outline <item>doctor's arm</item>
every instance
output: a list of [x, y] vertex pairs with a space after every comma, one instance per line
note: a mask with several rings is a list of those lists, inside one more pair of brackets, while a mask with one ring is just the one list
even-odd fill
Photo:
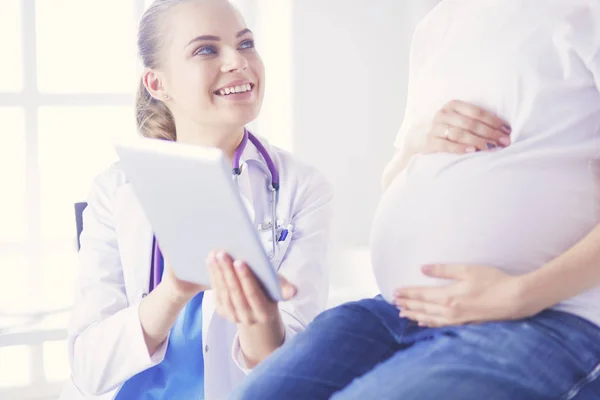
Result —
[[139, 317], [143, 332], [145, 341], [149, 354], [154, 354], [160, 348], [167, 338], [180, 312], [191, 298], [201, 291], [208, 289], [206, 287], [189, 282], [182, 281], [176, 278], [172, 270], [167, 266], [165, 270], [164, 278], [159, 285], [141, 301], [139, 308]]
[[130, 304], [127, 296], [114, 220], [114, 198], [118, 188], [125, 181], [119, 170], [111, 169], [96, 179], [83, 215], [84, 229], [81, 235], [81, 248], [79, 254], [79, 272], [77, 280], [74, 306], [68, 328], [68, 345], [73, 384], [83, 393], [89, 395], [100, 395], [115, 389], [132, 376], [162, 361], [166, 348], [166, 337], [182, 304], [182, 299], [165, 285], [160, 285], [138, 304]]

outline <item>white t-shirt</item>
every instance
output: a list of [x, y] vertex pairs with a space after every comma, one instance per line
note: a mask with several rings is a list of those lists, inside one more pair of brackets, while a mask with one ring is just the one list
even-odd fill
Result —
[[[600, 0], [444, 0], [425, 17], [415, 32], [411, 54], [406, 116], [396, 143], [399, 148], [407, 130], [424, 121], [431, 121], [435, 112], [451, 99], [458, 99], [478, 105], [496, 114], [511, 124], [513, 143], [505, 149], [467, 154], [437, 154], [416, 156], [387, 189], [376, 213], [371, 240], [373, 268], [382, 293], [388, 300], [395, 288], [411, 285], [439, 283], [421, 274], [420, 266], [427, 263], [457, 263], [489, 265], [513, 274], [523, 274], [541, 267], [585, 237], [600, 221], [600, 91]], [[556, 308], [580, 315], [600, 325], [600, 286], [561, 304]]]

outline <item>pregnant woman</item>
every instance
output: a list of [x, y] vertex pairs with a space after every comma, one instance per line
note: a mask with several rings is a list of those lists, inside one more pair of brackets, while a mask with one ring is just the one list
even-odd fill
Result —
[[374, 221], [371, 246], [373, 266], [382, 296], [339, 306], [320, 315], [308, 328], [257, 368], [234, 397], [242, 399], [424, 399], [475, 400], [600, 399], [600, 64], [600, 0], [531, 1], [527, 0], [444, 0], [425, 17], [414, 35], [411, 55], [407, 114], [397, 141], [398, 153], [383, 177], [387, 187]]

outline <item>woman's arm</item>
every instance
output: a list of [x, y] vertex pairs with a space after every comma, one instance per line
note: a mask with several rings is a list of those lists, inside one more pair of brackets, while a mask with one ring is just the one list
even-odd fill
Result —
[[600, 285], [600, 225], [597, 225], [587, 236], [570, 249], [541, 268], [523, 276], [521, 281], [522, 291], [519, 309], [532, 310], [547, 308]]

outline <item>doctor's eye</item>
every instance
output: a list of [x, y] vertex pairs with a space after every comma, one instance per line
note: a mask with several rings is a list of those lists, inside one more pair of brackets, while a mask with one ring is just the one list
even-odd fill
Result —
[[217, 51], [215, 47], [213, 46], [202, 46], [200, 47], [194, 51], [193, 55], [195, 56], [198, 55], [210, 55], [217, 54]]
[[253, 40], [246, 40], [240, 44], [239, 49], [250, 49], [255, 48], [255, 41]]

